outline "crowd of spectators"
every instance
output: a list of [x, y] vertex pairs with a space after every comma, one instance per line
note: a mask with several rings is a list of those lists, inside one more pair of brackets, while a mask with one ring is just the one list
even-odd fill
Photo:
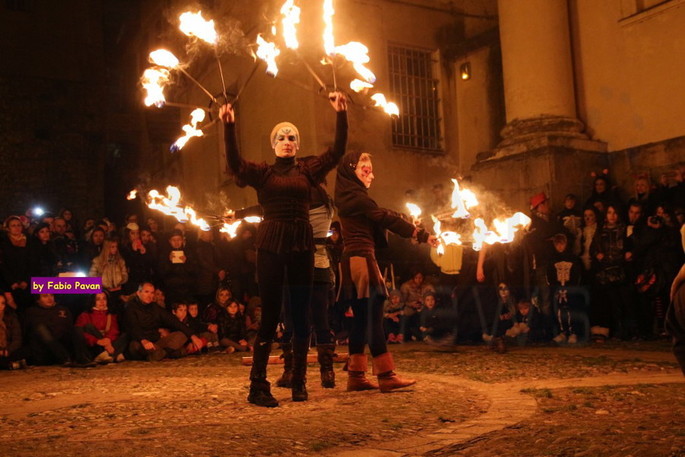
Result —
[[[450, 248], [451, 266], [438, 262], [428, 265], [408, 252], [386, 256], [380, 267], [390, 266], [394, 276], [387, 281], [393, 287], [385, 307], [385, 327], [388, 342], [424, 341], [430, 344], [486, 343], [503, 352], [508, 344], [546, 343], [555, 344], [601, 343], [607, 339], [650, 339], [662, 337], [670, 284], [683, 263], [685, 188], [681, 169], [672, 183], [664, 180], [653, 186], [645, 175], [636, 178], [634, 191], [626, 199], [606, 175], [596, 176], [590, 198], [583, 202], [569, 193], [562, 202], [552, 202], [542, 192], [530, 197], [531, 227], [519, 233], [513, 243], [489, 245], [477, 253], [468, 246]], [[122, 221], [121, 228], [107, 218], [78, 220], [67, 208], [56, 215], [12, 215], [5, 219], [0, 237], [0, 368], [22, 368], [29, 364], [60, 364], [79, 367], [135, 359], [158, 360], [215, 351], [249, 352], [259, 327], [261, 311], [255, 277], [256, 253], [253, 242], [255, 226], [243, 223], [234, 239], [214, 231], [202, 232], [187, 224], [131, 214]], [[31, 294], [31, 278], [79, 274], [102, 278], [102, 294]], [[351, 310], [337, 304], [330, 309], [331, 327], [337, 343], [346, 343]], [[333, 276], [342, 251], [339, 225], [334, 221], [328, 241]], [[448, 203], [437, 192], [425, 206], [438, 210]], [[410, 266], [395, 279], [394, 271]], [[556, 213], [551, 209], [555, 203], [561, 208]]]

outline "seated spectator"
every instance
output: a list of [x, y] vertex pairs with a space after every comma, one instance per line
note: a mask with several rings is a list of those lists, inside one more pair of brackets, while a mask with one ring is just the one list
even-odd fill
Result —
[[440, 308], [437, 306], [436, 295], [435, 291], [427, 291], [423, 296], [423, 308], [420, 313], [420, 328], [422, 340], [430, 344], [434, 344], [443, 345], [452, 343], [454, 338], [451, 332], [455, 326], [455, 318], [449, 313], [449, 309]]
[[12, 308], [8, 306], [4, 294], [0, 294], [0, 369], [17, 369], [26, 367], [26, 363], [27, 351], [22, 346], [22, 335], [20, 323], [16, 314]]
[[412, 339], [421, 340], [421, 333], [419, 329], [420, 317], [420, 313], [423, 306], [423, 296], [426, 292], [430, 291], [434, 292], [434, 287], [430, 284], [424, 283], [424, 273], [414, 270], [410, 279], [401, 285], [400, 290], [403, 306], [404, 304], [403, 313], [404, 317], [402, 330], [404, 341], [411, 341]]
[[252, 346], [259, 330], [261, 323], [262, 310], [261, 303], [261, 298], [254, 296], [249, 300], [245, 317], [246, 323], [246, 328], [247, 340], [250, 346]]
[[167, 310], [166, 299], [165, 295], [162, 289], [160, 288], [156, 288], [154, 292], [154, 297], [153, 301], [161, 308]]
[[102, 363], [121, 362], [125, 359], [124, 354], [127, 344], [127, 340], [126, 336], [120, 332], [117, 315], [108, 311], [108, 303], [109, 297], [107, 293], [104, 292], [91, 295], [89, 310], [82, 313], [78, 316], [75, 324], [76, 328], [82, 331], [86, 342], [90, 350], [91, 356], [96, 363]]
[[226, 313], [219, 329], [221, 337], [220, 343], [222, 347], [226, 347], [226, 352], [230, 353], [235, 352], [245, 352], [250, 351], [250, 346], [247, 341], [246, 324], [246, 318], [240, 313], [238, 304], [235, 300], [231, 300], [226, 309]]
[[188, 323], [193, 333], [206, 340], [208, 349], [219, 347], [218, 328], [218, 324], [207, 323], [200, 318], [199, 308], [199, 304], [195, 302], [190, 302], [188, 305]]
[[389, 297], [384, 304], [384, 327], [388, 344], [389, 343], [401, 343], [403, 340], [403, 335], [401, 332], [403, 312], [403, 305], [401, 302], [401, 295], [398, 290], [394, 290], [389, 293]]
[[207, 306], [203, 313], [203, 320], [209, 323], [219, 325], [224, 318], [227, 311], [228, 304], [234, 299], [231, 290], [227, 287], [219, 287], [215, 294], [215, 300]]
[[506, 337], [513, 339], [520, 345], [524, 345], [529, 342], [536, 343], [544, 340], [544, 331], [542, 327], [540, 312], [536, 307], [532, 306], [530, 300], [522, 298], [517, 300], [516, 309], [513, 325], [505, 333]]
[[189, 337], [196, 346], [202, 346], [202, 342], [188, 327], [184, 325], [170, 313], [153, 303], [155, 287], [150, 283], [143, 283], [139, 287], [134, 298], [129, 302], [125, 312], [125, 322], [130, 341], [128, 358], [152, 361], [159, 361], [166, 357], [180, 357], [186, 355], [185, 345]]
[[119, 242], [115, 239], [109, 239], [105, 241], [104, 246], [99, 256], [94, 259], [89, 272], [89, 277], [101, 277], [102, 281], [102, 287], [108, 292], [111, 299], [109, 302], [109, 311], [116, 314], [121, 314], [121, 307], [120, 298], [122, 294], [123, 285], [128, 281], [128, 270], [124, 259], [119, 252]]
[[[172, 303], [171, 310], [172, 314], [177, 318], [180, 323], [187, 327], [192, 333], [192, 328], [188, 316], [188, 305], [186, 301]], [[198, 354], [207, 347], [208, 340], [198, 336], [201, 342], [199, 345], [192, 341], [188, 342], [185, 348], [186, 350], [186, 354]]]
[[516, 302], [514, 296], [511, 292], [510, 287], [503, 282], [498, 285], [498, 302], [492, 332], [493, 338], [491, 341], [491, 348], [497, 352], [502, 353], [506, 352], [505, 336], [508, 336], [515, 324], [516, 312]]
[[180, 230], [176, 230], [170, 234], [168, 241], [169, 249], [161, 257], [158, 270], [158, 275], [166, 294], [167, 300], [171, 303], [194, 295], [195, 289], [197, 265], [196, 259], [191, 249], [185, 249], [185, 239], [183, 234]]
[[31, 351], [32, 364], [39, 365], [61, 364], [66, 366], [87, 367], [94, 366], [83, 334], [75, 329], [72, 316], [68, 308], [55, 302], [54, 294], [39, 294], [35, 305], [27, 309], [25, 327]]

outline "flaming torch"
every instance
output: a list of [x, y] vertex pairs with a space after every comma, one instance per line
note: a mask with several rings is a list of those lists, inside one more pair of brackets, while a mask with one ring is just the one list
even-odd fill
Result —
[[436, 237], [439, 241], [439, 245], [437, 246], [436, 251], [438, 255], [444, 255], [445, 251], [445, 246], [450, 245], [461, 245], [461, 235], [455, 232], [451, 231], [447, 231], [443, 232], [441, 229], [441, 223], [439, 219], [432, 215], [431, 217], [434, 223], [433, 229]]
[[147, 206], [152, 209], [174, 217], [180, 222], [188, 222], [199, 227], [202, 231], [209, 231], [211, 228], [205, 220], [197, 217], [197, 213], [191, 207], [187, 206], [185, 208], [180, 206], [181, 194], [179, 188], [172, 186], [168, 186], [166, 190], [167, 195], [161, 195], [158, 191], [154, 189], [149, 192], [147, 198]]
[[419, 223], [419, 219], [422, 213], [422, 209], [417, 205], [409, 202], [405, 204], [407, 208], [411, 217], [412, 217], [412, 221], [415, 225]]
[[149, 54], [149, 60], [156, 65], [171, 69], [176, 69], [180, 71], [185, 75], [210, 97], [210, 99], [216, 103], [217, 101], [215, 97], [198, 81], [193, 77], [181, 66], [179, 61], [174, 54], [167, 50], [159, 49]]
[[186, 134], [178, 139], [169, 149], [173, 152], [177, 152], [181, 150], [189, 140], [190, 138], [203, 136], [203, 131], [197, 128], [198, 124], [205, 119], [205, 110], [199, 108], [192, 111], [190, 123], [183, 126], [182, 129]]
[[379, 106], [388, 114], [392, 116], [399, 116], [399, 109], [397, 105], [392, 102], [388, 102], [383, 94], [378, 93], [371, 96], [371, 99], [375, 101], [375, 106]]
[[126, 198], [128, 199], [126, 200], [134, 200], [137, 196], [137, 191], [136, 189], [132, 189], [128, 194]]
[[144, 71], [141, 82], [147, 94], [144, 100], [144, 104], [147, 106], [155, 105], [159, 108], [163, 106], [166, 102], [163, 91], [165, 86], [168, 84], [170, 75], [169, 71], [163, 68], [159, 69], [153, 68], [149, 68]]
[[222, 84], [223, 92], [225, 98], [227, 101], [227, 94], [224, 76], [218, 53], [217, 44], [217, 34], [215, 29], [213, 20], [205, 20], [202, 16], [202, 11], [196, 13], [186, 12], [179, 16], [180, 23], [179, 28], [185, 35], [198, 38], [213, 46]]
[[463, 219], [470, 217], [470, 214], [467, 209], [468, 208], [478, 205], [478, 201], [474, 193], [466, 189], [462, 191], [457, 180], [453, 178], [452, 180], [454, 187], [451, 199], [451, 207], [457, 209], [451, 217]]
[[300, 23], [300, 8], [295, 5], [293, 0], [287, 0], [282, 6], [280, 11], [283, 16], [282, 20], [283, 36], [286, 47], [296, 52], [298, 56], [312, 76], [313, 76], [322, 88], [325, 89], [325, 85], [320, 78], [305, 59], [298, 53], [299, 43], [297, 36], [297, 30], [296, 26]]

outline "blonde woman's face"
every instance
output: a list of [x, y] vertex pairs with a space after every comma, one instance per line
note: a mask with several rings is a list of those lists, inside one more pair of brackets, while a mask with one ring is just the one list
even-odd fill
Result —
[[355, 174], [359, 180], [367, 189], [370, 188], [371, 184], [375, 178], [373, 172], [373, 168], [371, 160], [369, 156], [362, 155], [359, 161], [356, 166], [355, 170]]

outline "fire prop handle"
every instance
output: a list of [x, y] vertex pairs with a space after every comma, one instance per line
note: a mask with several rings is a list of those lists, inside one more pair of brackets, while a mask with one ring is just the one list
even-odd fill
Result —
[[184, 74], [192, 81], [202, 90], [207, 94], [214, 103], [218, 103], [217, 99], [198, 81], [193, 77], [185, 70], [181, 67], [179, 65], [178, 69]]
[[251, 72], [248, 76], [247, 78], [238, 92], [232, 103], [232, 104], [236, 104], [240, 96], [251, 80], [259, 66], [260, 62], [260, 60], [256, 60]]

